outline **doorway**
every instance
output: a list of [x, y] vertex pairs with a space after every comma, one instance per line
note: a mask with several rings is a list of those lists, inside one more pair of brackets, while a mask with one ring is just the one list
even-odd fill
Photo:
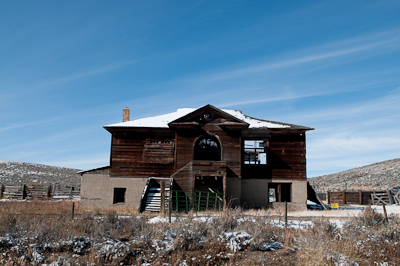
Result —
[[269, 183], [268, 186], [268, 201], [271, 202], [291, 202], [291, 191], [292, 183]]

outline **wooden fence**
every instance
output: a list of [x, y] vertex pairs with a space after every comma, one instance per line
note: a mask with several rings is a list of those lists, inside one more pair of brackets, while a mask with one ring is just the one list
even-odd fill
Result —
[[9, 186], [1, 185], [0, 198], [11, 199], [31, 199], [35, 198], [44, 199], [71, 199], [80, 197], [80, 187], [68, 186], [62, 186], [59, 184], [50, 185], [36, 184], [28, 184], [30, 185]]
[[350, 204], [365, 205], [374, 204], [376, 205], [384, 203], [388, 205], [391, 204], [400, 204], [400, 190], [396, 190], [392, 189], [394, 190], [372, 191], [326, 191], [326, 197], [329, 204], [333, 203], [346, 204]]

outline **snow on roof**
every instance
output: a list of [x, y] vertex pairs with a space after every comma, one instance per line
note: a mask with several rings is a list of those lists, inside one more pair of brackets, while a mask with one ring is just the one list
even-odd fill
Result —
[[[169, 123], [194, 111], [198, 109], [190, 108], [180, 108], [175, 112], [166, 114], [152, 117], [137, 119], [132, 121], [122, 122], [104, 126], [107, 127], [138, 127], [161, 128], [168, 128], [168, 123]], [[267, 121], [250, 117], [243, 114], [238, 110], [234, 110], [220, 109], [223, 111], [249, 124], [249, 128], [291, 128], [292, 125], [275, 122]]]

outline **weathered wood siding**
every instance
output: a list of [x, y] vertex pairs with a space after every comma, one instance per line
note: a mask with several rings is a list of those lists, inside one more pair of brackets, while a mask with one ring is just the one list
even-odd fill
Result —
[[204, 126], [202, 130], [181, 130], [177, 132], [176, 143], [176, 171], [177, 171], [193, 160], [194, 152], [194, 146], [197, 139], [207, 133], [214, 135], [219, 139], [221, 146], [222, 153], [221, 160], [222, 161], [226, 162], [227, 170], [227, 177], [239, 177], [241, 174], [241, 143], [240, 132], [226, 132], [218, 126], [211, 123]]
[[[111, 162], [111, 176], [154, 177], [169, 177], [193, 160], [194, 154], [194, 146], [197, 139], [205, 134], [215, 135], [221, 143], [221, 161], [226, 162], [227, 178], [234, 177], [272, 179], [289, 179], [306, 180], [305, 139], [304, 131], [292, 132], [284, 130], [248, 129], [243, 131], [237, 130], [225, 130], [218, 125], [219, 121], [212, 122], [197, 128], [183, 129], [165, 129], [135, 129], [127, 130], [123, 128], [113, 130], [112, 135]], [[262, 140], [266, 141], [267, 165], [246, 165], [242, 163], [243, 158], [243, 140]]]
[[306, 156], [305, 133], [291, 134], [284, 131], [282, 134], [275, 132], [269, 132], [265, 130], [247, 130], [242, 133], [242, 140], [264, 140], [266, 143], [267, 165], [254, 165], [242, 164], [242, 177], [245, 178], [281, 179], [291, 179], [306, 180]]
[[202, 134], [202, 132], [197, 130], [191, 130], [187, 131], [185, 130], [183, 131], [179, 130], [176, 135], [176, 145], [175, 152], [176, 150], [175, 161], [175, 171], [178, 171], [183, 167], [193, 160], [194, 144], [198, 136]]
[[176, 172], [170, 177], [172, 177], [174, 181], [173, 187], [174, 191], [179, 189], [185, 191], [192, 191], [194, 187], [193, 180], [193, 176], [192, 161], [185, 166], [183, 167], [178, 171]]
[[217, 135], [221, 143], [222, 149], [222, 156], [221, 161], [226, 162], [227, 172], [227, 178], [233, 177], [237, 177], [241, 176], [241, 138], [240, 131], [225, 131], [220, 127], [211, 123], [203, 127], [206, 131], [211, 132], [216, 135]]
[[298, 179], [302, 179], [306, 180], [306, 157], [305, 134], [283, 135], [273, 135], [268, 141], [268, 163], [271, 168], [271, 178], [281, 178]]
[[127, 132], [123, 133], [115, 132], [112, 137], [111, 154], [111, 176], [123, 176], [146, 177], [168, 177], [174, 173], [174, 154], [175, 144], [174, 133], [169, 130], [161, 130], [160, 129], [139, 133]]
[[206, 161], [208, 162], [200, 161], [195, 161], [192, 163], [193, 167], [192, 165], [193, 172], [195, 176], [224, 176], [226, 171], [226, 163], [224, 162], [220, 162], [216, 161], [214, 162]]
[[173, 164], [174, 162], [175, 140], [173, 139], [168, 140], [162, 139], [164, 140], [156, 139], [146, 139], [146, 142], [144, 148], [143, 155], [143, 159], [145, 163], [158, 164]]

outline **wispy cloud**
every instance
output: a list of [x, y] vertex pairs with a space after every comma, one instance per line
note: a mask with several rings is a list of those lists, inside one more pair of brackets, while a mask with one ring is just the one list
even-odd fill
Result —
[[[39, 137], [33, 137], [31, 141], [27, 137], [27, 141], [5, 146], [0, 148], [0, 151], [9, 150], [21, 150], [19, 149], [27, 150], [33, 147], [47, 147], [52, 145], [52, 143], [63, 143], [63, 140], [69, 139], [75, 136], [83, 136], [89, 131], [95, 127], [93, 126], [89, 126], [87, 127], [83, 127], [67, 131], [56, 131], [56, 133], [50, 134], [46, 136]], [[80, 147], [76, 147], [77, 150]]]
[[285, 93], [281, 93], [277, 96], [271, 95], [267, 97], [257, 97], [257, 99], [248, 100], [242, 101], [231, 102], [227, 103], [223, 103], [218, 106], [223, 107], [237, 106], [254, 104], [271, 102], [275, 102], [291, 100], [304, 98], [316, 96], [328, 95], [333, 93], [337, 93], [338, 92], [324, 91], [320, 91], [308, 92], [304, 93], [298, 92]]
[[14, 129], [18, 128], [22, 128], [25, 127], [38, 125], [42, 124], [46, 124], [51, 123], [59, 119], [51, 119], [36, 121], [28, 123], [19, 124], [15, 124], [8, 126], [0, 128], [0, 132]]
[[[218, 82], [226, 80], [237, 79], [247, 76], [273, 70], [292, 67], [333, 58], [341, 57], [363, 52], [378, 48], [389, 46], [399, 47], [400, 41], [400, 37], [397, 30], [396, 32], [391, 32], [371, 35], [371, 36], [355, 38], [332, 43], [306, 50], [293, 52], [285, 56], [291, 59], [281, 59], [266, 63], [261, 64], [257, 64], [226, 71], [219, 71], [218, 73], [206, 74], [196, 77], [190, 78], [186, 81], [192, 82], [209, 83]], [[304, 57], [303, 54], [309, 54]]]
[[80, 79], [106, 72], [115, 70], [119, 68], [123, 67], [139, 62], [139, 60], [138, 60], [127, 62], [111, 63], [98, 68], [87, 71], [85, 71], [67, 76], [55, 79], [33, 86], [31, 89], [36, 89], [55, 85], [59, 84], [66, 83]]
[[[352, 117], [364, 117], [363, 121], [367, 123], [376, 116], [381, 116], [381, 120], [382, 119], [396, 115], [400, 112], [400, 91], [398, 87], [397, 89], [393, 90], [388, 94], [376, 99], [361, 102], [352, 104], [341, 105], [337, 105], [334, 107], [323, 108], [319, 108], [318, 112], [311, 110], [308, 112], [302, 112], [300, 116], [306, 117], [307, 120], [312, 121], [319, 121], [324, 120], [324, 121], [347, 118], [347, 120]], [[363, 122], [358, 121], [358, 125]]]

